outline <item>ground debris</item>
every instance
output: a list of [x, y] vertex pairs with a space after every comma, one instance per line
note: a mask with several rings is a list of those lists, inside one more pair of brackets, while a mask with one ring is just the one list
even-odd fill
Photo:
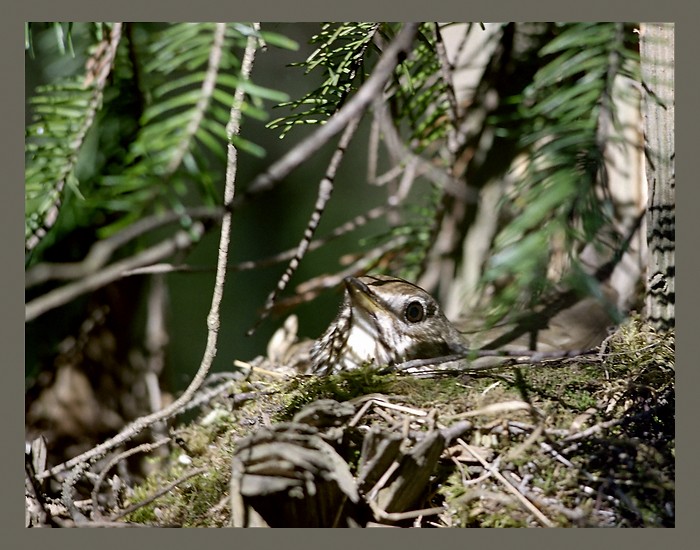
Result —
[[[355, 527], [386, 526], [411, 527], [556, 527], [579, 526], [670, 527], [675, 525], [675, 366], [673, 334], [657, 334], [634, 318], [607, 339], [598, 355], [474, 372], [441, 373], [432, 379], [363, 368], [326, 377], [298, 376], [284, 378], [253, 368], [247, 377], [204, 405], [200, 418], [173, 431], [170, 456], [150, 464], [153, 474], [143, 483], [129, 488], [121, 507], [132, 511], [119, 521], [143, 525], [213, 526]], [[105, 506], [104, 518], [119, 511]]]

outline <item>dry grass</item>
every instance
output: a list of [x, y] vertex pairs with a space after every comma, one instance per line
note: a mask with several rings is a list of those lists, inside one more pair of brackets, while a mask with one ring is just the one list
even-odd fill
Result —
[[633, 318], [607, 339], [599, 355], [494, 370], [473, 374], [467, 372], [431, 378], [378, 374], [369, 368], [326, 378], [281, 379], [255, 373], [239, 391], [264, 390], [271, 393], [233, 409], [225, 399], [215, 403], [198, 419], [176, 431], [179, 446], [166, 461], [154, 464], [154, 473], [145, 483], [131, 491], [129, 503], [138, 502], [197, 467], [205, 467], [207, 472], [185, 480], [163, 496], [129, 514], [128, 521], [158, 525], [223, 526], [230, 522], [230, 497], [231, 459], [241, 438], [292, 420], [309, 423], [306, 407], [327, 398], [352, 405], [351, 413], [325, 421], [322, 415], [313, 415], [314, 430], [334, 447], [356, 477], [363, 458], [363, 439], [371, 429], [384, 434], [401, 434], [403, 453], [415, 448], [426, 434], [470, 422], [458, 437], [449, 438], [409, 508], [388, 514], [377, 505], [398, 473], [375, 486], [373, 492], [360, 490], [367, 511], [358, 514], [360, 524], [384, 523], [401, 526], [470, 527], [581, 526], [670, 527], [675, 525], [675, 366], [673, 334], [659, 335]]

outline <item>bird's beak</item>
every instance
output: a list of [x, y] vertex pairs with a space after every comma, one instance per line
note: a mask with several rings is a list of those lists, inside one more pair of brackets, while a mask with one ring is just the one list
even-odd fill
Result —
[[346, 289], [350, 297], [352, 304], [365, 310], [371, 312], [380, 307], [368, 286], [358, 278], [352, 277], [346, 277], [344, 281]]

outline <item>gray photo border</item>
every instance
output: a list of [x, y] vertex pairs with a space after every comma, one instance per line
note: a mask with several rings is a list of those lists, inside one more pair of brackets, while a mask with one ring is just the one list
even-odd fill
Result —
[[[2, 272], [3, 304], [1, 339], [5, 361], [2, 403], [7, 441], [2, 447], [2, 526], [11, 527], [2, 538], [4, 547], [11, 548], [30, 543], [33, 547], [74, 548], [76, 543], [103, 548], [124, 548], [132, 539], [139, 547], [166, 544], [168, 548], [189, 548], [204, 541], [235, 548], [329, 548], [386, 544], [417, 548], [449, 543], [474, 547], [501, 545], [536, 548], [580, 546], [589, 549], [596, 543], [619, 548], [662, 548], [663, 541], [679, 543], [694, 530], [692, 495], [697, 495], [697, 441], [693, 410], [698, 408], [691, 392], [700, 386], [691, 348], [680, 346], [681, 380], [677, 406], [681, 454], [678, 465], [679, 484], [676, 529], [624, 530], [538, 530], [436, 530], [417, 532], [393, 529], [356, 530], [339, 535], [328, 530], [205, 530], [195, 530], [174, 534], [156, 529], [120, 529], [117, 536], [98, 529], [74, 530], [51, 537], [48, 530], [24, 530], [20, 468], [23, 431], [19, 421], [21, 402], [19, 364], [24, 357], [23, 299], [22, 249], [23, 231], [23, 145], [24, 117], [19, 105], [24, 105], [23, 21], [46, 21], [139, 20], [143, 21], [230, 20], [294, 21], [347, 20], [470, 20], [474, 21], [605, 20], [675, 21], [676, 25], [677, 95], [682, 114], [678, 119], [679, 166], [681, 190], [679, 225], [687, 228], [679, 233], [682, 242], [689, 240], [698, 216], [689, 210], [699, 204], [697, 187], [690, 185], [692, 168], [686, 159], [693, 159], [698, 124], [693, 102], [697, 100], [697, 30], [693, 29], [697, 7], [688, 2], [639, 0], [633, 4], [598, 0], [576, 3], [547, 0], [528, 2], [481, 0], [433, 0], [429, 2], [410, 0], [380, 3], [375, 0], [357, 0], [337, 6], [321, 0], [294, 2], [282, 0], [261, 0], [247, 4], [217, 0], [153, 0], [149, 2], [130, 0], [105, 5], [91, 0], [34, 0], [21, 4], [12, 0], [5, 4], [1, 33], [4, 81], [2, 148], [4, 181], [1, 188], [2, 257], [6, 258]], [[682, 258], [687, 264], [679, 276], [684, 299], [678, 309], [681, 342], [692, 330], [697, 303], [697, 292], [682, 282], [698, 269], [691, 251]]]

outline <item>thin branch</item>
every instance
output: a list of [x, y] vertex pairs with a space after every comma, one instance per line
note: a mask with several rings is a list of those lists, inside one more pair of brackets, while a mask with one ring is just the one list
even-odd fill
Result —
[[440, 357], [410, 360], [388, 367], [388, 371], [396, 371], [401, 372], [436, 366], [449, 362], [471, 360], [482, 357], [500, 357], [509, 359], [508, 364], [504, 363], [479, 365], [467, 365], [458, 371], [475, 371], [486, 370], [519, 364], [533, 364], [543, 362], [547, 360], [559, 360], [599, 354], [598, 348], [575, 350], [555, 350], [546, 352], [531, 350], [507, 350], [473, 349], [464, 348], [463, 351]]
[[[159, 380], [165, 364], [165, 351], [169, 338], [166, 323], [166, 312], [168, 289], [164, 275], [158, 274], [150, 277], [150, 286], [147, 304], [146, 335], [145, 347], [148, 353], [146, 372], [144, 374], [144, 380], [149, 402], [149, 411], [154, 412], [160, 410], [163, 405]], [[165, 436], [168, 428], [164, 422], [154, 423], [151, 434], [159, 436]]]
[[[364, 225], [370, 221], [377, 219], [386, 214], [387, 210], [387, 206], [380, 206], [374, 208], [363, 214], [357, 216], [335, 228], [329, 235], [309, 242], [307, 253], [316, 250], [329, 242], [354, 230]], [[291, 260], [299, 250], [297, 246], [269, 257], [258, 260], [253, 260], [241, 262], [235, 265], [229, 266], [229, 270], [236, 271], [243, 271], [267, 267], [285, 261]]]
[[205, 229], [201, 223], [195, 223], [189, 233], [181, 230], [171, 237], [133, 256], [114, 263], [103, 270], [77, 281], [65, 285], [49, 292], [25, 304], [25, 322], [29, 322], [50, 310], [65, 304], [83, 294], [93, 291], [119, 279], [129, 270], [157, 262], [180, 250], [184, 250], [203, 235]]
[[359, 125], [360, 120], [359, 116], [350, 120], [340, 139], [337, 147], [331, 159], [324, 177], [320, 182], [315, 206], [301, 240], [285, 271], [279, 280], [276, 287], [269, 295], [262, 311], [257, 321], [247, 334], [251, 335], [264, 319], [268, 317], [279, 294], [283, 292], [292, 276], [296, 271], [301, 260], [308, 250], [312, 238], [321, 221], [321, 217], [330, 198], [333, 190], [333, 184], [338, 168], [347, 148]]
[[[62, 484], [61, 501], [70, 515], [73, 521], [80, 524], [88, 522], [88, 518], [79, 510], [73, 498], [75, 485], [87, 466], [86, 462], [77, 465], [66, 477]], [[39, 474], [37, 477], [41, 477]]]
[[490, 464], [481, 457], [480, 454], [472, 450], [471, 446], [469, 445], [460, 438], [456, 442], [461, 446], [481, 463], [484, 469], [489, 472], [504, 485], [506, 489], [514, 495], [537, 519], [540, 523], [546, 527], [554, 527], [555, 525], [524, 495], [497, 469], [495, 465]]
[[409, 519], [417, 518], [425, 516], [431, 516], [446, 512], [446, 507], [437, 507], [407, 511], [405, 512], [387, 512], [378, 505], [375, 500], [369, 499], [368, 502], [376, 518], [383, 521], [397, 522]]
[[81, 278], [93, 273], [104, 266], [114, 252], [119, 248], [137, 237], [168, 224], [179, 221], [183, 222], [190, 222], [197, 219], [208, 220], [220, 220], [225, 210], [219, 207], [194, 207], [180, 212], [172, 211], [155, 214], [137, 221], [115, 234], [103, 240], [94, 243], [85, 257], [81, 262], [53, 263], [40, 263], [28, 270], [25, 275], [25, 288], [29, 288], [51, 280], [67, 280]]
[[464, 51], [474, 24], [472, 23], [467, 23], [467, 27], [454, 51], [454, 62], [452, 63], [453, 69], [457, 67], [458, 62], [461, 56]]
[[107, 463], [98, 476], [93, 485], [93, 489], [91, 494], [92, 504], [92, 518], [98, 521], [104, 519], [99, 510], [98, 497], [101, 486], [110, 470], [120, 461], [141, 452], [149, 452], [169, 442], [172, 438], [166, 437], [151, 443], [146, 443], [130, 449], [119, 454], [114, 457]]
[[[315, 251], [331, 241], [344, 235], [368, 223], [385, 215], [390, 207], [384, 206], [378, 206], [363, 214], [357, 216], [338, 226], [328, 235], [310, 242], [307, 252]], [[214, 271], [215, 267], [201, 266], [194, 266], [186, 264], [157, 263], [125, 271], [121, 276], [125, 277], [139, 275], [147, 275], [189, 272], [207, 272]], [[294, 247], [268, 257], [257, 260], [249, 260], [227, 266], [228, 271], [232, 272], [247, 271], [271, 266], [292, 259], [298, 251], [298, 247]], [[223, 214], [223, 210], [217, 210], [216, 213], [212, 213], [212, 217], [219, 219]], [[63, 264], [56, 264], [55, 268], [60, 268]], [[51, 264], [41, 264], [50, 266]]]
[[418, 169], [418, 175], [424, 175], [448, 194], [467, 203], [476, 203], [479, 196], [478, 190], [459, 180], [443, 169], [410, 150], [403, 142], [396, 129], [385, 105], [378, 105], [378, 109], [374, 110], [378, 113], [377, 119], [379, 122], [381, 131], [384, 137], [384, 142], [390, 154], [400, 162], [415, 162]]
[[[363, 214], [357, 216], [338, 226], [328, 235], [310, 242], [307, 252], [315, 251], [324, 245], [364, 225], [373, 220], [380, 218], [387, 213], [388, 207], [384, 206], [378, 206]], [[268, 257], [257, 260], [249, 260], [230, 265], [226, 268], [231, 272], [245, 271], [267, 267], [292, 259], [298, 251], [298, 247], [294, 247]], [[213, 271], [213, 267], [185, 265], [173, 265], [160, 263], [138, 268], [125, 273], [124, 276], [179, 272], [192, 272]]]
[[[69, 469], [76, 468], [80, 469], [85, 463], [103, 455], [109, 450], [129, 440], [153, 423], [161, 421], [177, 413], [187, 404], [203, 383], [215, 357], [220, 323], [219, 313], [226, 273], [231, 223], [231, 212], [228, 208], [223, 217], [217, 262], [216, 277], [211, 308], [207, 318], [208, 333], [206, 346], [200, 366], [191, 383], [182, 395], [166, 408], [135, 420], [123, 429], [120, 433], [88, 451], [74, 458], [38, 475], [39, 479], [55, 475]], [[230, 138], [238, 132], [240, 121], [240, 108], [243, 98], [243, 83], [249, 79], [256, 50], [257, 38], [252, 34], [248, 38], [241, 69], [240, 85], [236, 89], [229, 123], [226, 128]], [[236, 150], [229, 141], [228, 148], [228, 157], [224, 195], [224, 204], [228, 207], [233, 201], [235, 190]], [[256, 32], [260, 27], [255, 23]]]
[[272, 165], [265, 173], [261, 174], [255, 178], [240, 200], [244, 200], [250, 196], [268, 190], [316, 152], [334, 136], [346, 127], [352, 119], [361, 116], [371, 103], [381, 92], [384, 86], [391, 76], [396, 66], [410, 49], [418, 24], [414, 23], [406, 23], [394, 40], [386, 49], [376, 66], [372, 74], [359, 89], [355, 95], [335, 114], [328, 121]]

